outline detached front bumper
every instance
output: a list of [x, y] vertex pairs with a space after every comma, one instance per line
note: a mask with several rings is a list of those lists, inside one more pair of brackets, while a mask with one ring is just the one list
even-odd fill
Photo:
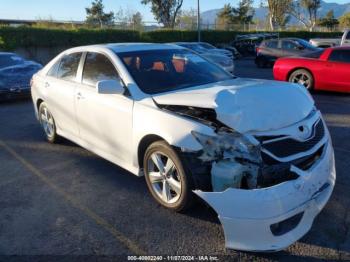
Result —
[[277, 251], [285, 248], [292, 244], [299, 239], [309, 231], [315, 218], [325, 205], [330, 197], [334, 187], [336, 177], [334, 155], [332, 145], [329, 138], [321, 158], [307, 171], [304, 171], [292, 166], [291, 170], [299, 175], [298, 179], [282, 183], [268, 188], [248, 190], [230, 188], [223, 192], [209, 192], [195, 191], [195, 193], [211, 205], [218, 215], [224, 229], [227, 248], [249, 251]]

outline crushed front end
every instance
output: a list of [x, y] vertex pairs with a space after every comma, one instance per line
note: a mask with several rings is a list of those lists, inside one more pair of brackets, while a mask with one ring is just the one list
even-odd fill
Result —
[[275, 251], [283, 249], [294, 243], [309, 231], [315, 218], [328, 201], [334, 187], [336, 175], [333, 150], [329, 133], [320, 113], [314, 109], [307, 118], [295, 124], [279, 130], [241, 134], [224, 127], [218, 128], [216, 137], [207, 136], [193, 132], [192, 134], [203, 147], [198, 157], [204, 166], [210, 165], [211, 190], [204, 190], [200, 189], [193, 191], [208, 203], [217, 213], [224, 229], [227, 248], [250, 251]]

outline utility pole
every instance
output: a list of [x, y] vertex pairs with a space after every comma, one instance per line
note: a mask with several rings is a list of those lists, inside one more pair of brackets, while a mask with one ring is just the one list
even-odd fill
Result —
[[198, 38], [198, 42], [202, 41], [201, 40], [201, 25], [200, 20], [201, 22], [200, 17], [200, 0], [197, 0], [197, 22]]

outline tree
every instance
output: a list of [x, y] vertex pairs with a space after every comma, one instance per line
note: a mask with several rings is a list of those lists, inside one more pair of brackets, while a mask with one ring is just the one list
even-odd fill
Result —
[[289, 12], [292, 8], [293, 2], [292, 0], [267, 0], [267, 5], [269, 12], [269, 16], [268, 16], [270, 27], [270, 28], [273, 32], [277, 27], [285, 27], [285, 26], [288, 22], [290, 18], [289, 16]]
[[176, 25], [180, 27], [180, 29], [196, 30], [197, 28], [197, 10], [196, 10], [192, 8], [190, 10], [186, 10], [180, 11], [178, 16], [177, 18]]
[[114, 21], [114, 14], [113, 12], [107, 13], [104, 12], [104, 9], [103, 0], [94, 0], [92, 3], [90, 8], [86, 8], [85, 7], [87, 16], [86, 17], [86, 23], [91, 25], [94, 26], [99, 26], [102, 28], [106, 25], [112, 25]]
[[335, 29], [338, 24], [339, 26], [339, 22], [334, 16], [334, 11], [332, 10], [330, 10], [326, 15], [325, 17], [320, 19], [318, 23], [321, 26], [326, 27], [330, 30], [334, 30]]
[[235, 18], [234, 14], [233, 9], [230, 4], [225, 4], [222, 10], [217, 14], [216, 27], [219, 29], [223, 30], [227, 30], [231, 27], [234, 22], [234, 18]]
[[143, 24], [142, 20], [143, 20], [142, 16], [140, 12], [137, 12], [132, 15], [131, 20], [133, 27], [134, 30], [141, 31], [143, 30]]
[[174, 28], [176, 23], [176, 19], [179, 12], [182, 6], [183, 2], [183, 0], [142, 0], [141, 3], [145, 5], [150, 4], [151, 4], [151, 10], [157, 21], [161, 23], [167, 28]]
[[340, 17], [339, 20], [340, 26], [346, 28], [350, 27], [350, 12], [348, 13], [347, 13]]
[[315, 26], [316, 26], [317, 20], [317, 14], [318, 10], [321, 6], [321, 0], [301, 0], [301, 6], [306, 9], [306, 10], [308, 14], [308, 19], [309, 27], [310, 31], [313, 31]]
[[254, 1], [252, 0], [242, 0], [238, 3], [238, 7], [232, 9], [234, 16], [233, 20], [236, 22], [245, 24], [252, 23], [255, 12], [255, 11], [252, 5], [253, 5]]

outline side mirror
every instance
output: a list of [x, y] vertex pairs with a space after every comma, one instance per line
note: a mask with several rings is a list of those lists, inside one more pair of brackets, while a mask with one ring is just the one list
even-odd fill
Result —
[[304, 50], [305, 48], [303, 46], [299, 45], [298, 47], [297, 45], [297, 50]]
[[100, 94], [122, 94], [126, 91], [120, 82], [121, 81], [114, 80], [105, 80], [97, 82], [96, 87], [97, 93]]

